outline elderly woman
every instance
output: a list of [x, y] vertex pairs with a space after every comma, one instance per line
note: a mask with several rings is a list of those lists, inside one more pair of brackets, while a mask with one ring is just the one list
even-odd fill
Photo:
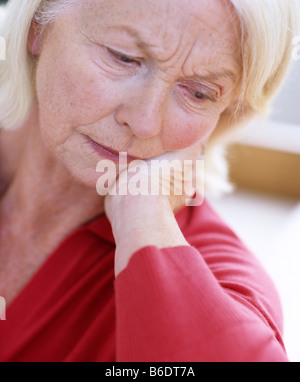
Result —
[[[144, 161], [139, 170], [144, 178], [155, 176], [146, 172], [154, 159], [191, 159], [193, 164], [206, 151], [206, 182], [213, 188], [218, 186], [213, 168], [214, 148], [249, 118], [265, 110], [272, 96], [281, 83], [290, 60], [297, 13], [296, 1], [236, 0], [9, 0], [0, 33], [6, 40], [7, 60], [0, 63], [0, 175], [1, 179], [0, 292], [7, 302], [6, 321], [0, 321], [0, 361], [287, 361], [282, 338], [282, 324], [279, 300], [272, 282], [255, 258], [205, 201], [186, 206], [185, 195], [177, 195], [174, 191], [157, 193], [103, 192], [105, 184], [99, 186], [98, 163], [103, 160], [116, 164], [119, 173], [113, 180], [116, 189], [134, 176], [129, 173], [130, 164]], [[118, 162], [120, 152], [127, 156], [128, 163]], [[154, 180], [165, 186], [161, 175]]]

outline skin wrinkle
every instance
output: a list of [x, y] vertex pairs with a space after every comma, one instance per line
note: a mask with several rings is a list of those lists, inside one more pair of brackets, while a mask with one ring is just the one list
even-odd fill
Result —
[[[124, 25], [119, 26], [120, 30], [124, 29], [124, 32], [126, 32], [130, 35], [137, 40], [138, 46], [139, 44], [145, 49], [141, 49], [147, 53], [148, 49], [146, 48], [149, 47], [156, 46], [156, 44], [151, 44], [145, 40], [150, 40], [150, 38], [143, 38], [143, 34], [135, 30], [131, 25]], [[153, 54], [158, 62], [162, 62], [163, 63], [171, 60], [176, 54], [177, 46], [174, 50], [174, 53], [172, 53], [167, 57], [163, 58], [163, 54], [170, 48], [170, 39], [166, 32], [166, 37], [164, 38], [165, 42], [163, 49], [161, 44], [158, 45], [159, 50], [162, 52], [158, 54]], [[198, 18], [197, 15], [190, 13], [191, 17], [199, 21], [200, 23], [205, 24], [205, 20], [210, 18]], [[218, 28], [213, 29], [217, 34], [220, 33], [220, 29], [218, 29], [221, 25], [218, 25]], [[105, 26], [109, 29], [114, 29], [114, 25]], [[184, 33], [181, 34], [181, 39], [178, 43], [178, 47], [180, 44]], [[233, 8], [225, 2], [232, 12]], [[178, 56], [182, 56], [181, 52], [178, 52]], [[211, 28], [211, 23], [207, 25]], [[228, 40], [229, 43], [232, 44], [229, 38]], [[224, 44], [223, 40], [219, 44]], [[213, 18], [213, 13], [211, 14], [212, 18]], [[160, 17], [160, 14], [157, 15]], [[126, 13], [125, 15], [124, 17], [126, 17]], [[234, 12], [233, 13], [234, 16]]]
[[[200, 87], [215, 86], [208, 78], [202, 79], [211, 71], [230, 70], [236, 72], [236, 40], [232, 25], [228, 24], [226, 11], [218, 0], [151, 0], [89, 0], [76, 2], [62, 12], [40, 38], [30, 30], [29, 52], [36, 55], [38, 63], [36, 73], [36, 95], [29, 118], [20, 129], [22, 148], [15, 145], [16, 138], [11, 131], [4, 131], [6, 148], [1, 154], [4, 163], [14, 163], [11, 147], [18, 148], [17, 162], [7, 178], [6, 191], [0, 202], [0, 221], [5, 221], [5, 236], [0, 234], [0, 263], [5, 264], [9, 256], [9, 267], [0, 268], [0, 295], [6, 295], [8, 303], [38, 267], [66, 236], [77, 227], [104, 212], [104, 200], [94, 191], [97, 179], [96, 166], [101, 157], [86, 142], [86, 135], [103, 145], [142, 158], [149, 158], [168, 153], [173, 154], [206, 141], [218, 122], [222, 110], [231, 104], [234, 83], [223, 79], [217, 85], [225, 88], [222, 98], [216, 102], [195, 98], [194, 90], [186, 87], [187, 78], [191, 83], [197, 69], [200, 73]], [[133, 24], [149, 45], [151, 52], [142, 56], [144, 60], [142, 66], [126, 65], [113, 60], [104, 48], [89, 42], [81, 32], [103, 44], [102, 39], [111, 49], [119, 47], [122, 53], [142, 52], [127, 35], [105, 27], [109, 25], [117, 27]], [[211, 17], [214, 25], [224, 25], [221, 35], [211, 31], [212, 25], [202, 22]], [[201, 21], [197, 21], [190, 15], [198, 15]]]
[[[168, 73], [166, 73], [166, 69], [164, 73], [162, 68], [157, 74], [157, 78], [159, 78], [167, 84], [170, 80], [167, 77]], [[217, 73], [210, 73], [209, 76], [203, 78], [211, 79], [213, 77], [219, 77], [219, 74]], [[225, 73], [226, 75], [230, 77], [232, 76], [232, 72], [228, 72], [230, 73]], [[172, 70], [172, 69], [173, 68], [169, 69]], [[173, 76], [176, 77], [176, 75]], [[164, 78], [165, 77], [167, 78]]]
[[[189, 78], [193, 79], [197, 81], [203, 80], [218, 80], [222, 77], [231, 81], [238, 85], [238, 75], [233, 72], [234, 71], [223, 69], [218, 72], [214, 71], [209, 71], [204, 74], [197, 73], [197, 70], [187, 69], [189, 57], [194, 49], [198, 41], [195, 41], [190, 49], [187, 53], [181, 52], [178, 48], [182, 42], [183, 36], [183, 32], [177, 46], [172, 54], [171, 52], [168, 57], [164, 58], [160, 57], [159, 54], [151, 53], [149, 49], [151, 45], [143, 39], [141, 35], [136, 30], [129, 26], [123, 26], [117, 29], [123, 31], [136, 38], [135, 44], [139, 47], [143, 47], [141, 49], [147, 58], [149, 56], [154, 58], [157, 62], [161, 64], [160, 71], [156, 74], [159, 75], [162, 73], [165, 74], [167, 79], [169, 71], [171, 73], [169, 77], [177, 77], [181, 76], [175, 72], [174, 75], [172, 72], [176, 65], [171, 63], [173, 59], [176, 63], [177, 56], [182, 57], [186, 56], [186, 58], [182, 65], [182, 78]], [[87, 38], [93, 43], [101, 45], [102, 44], [97, 42], [97, 39], [93, 34], [91, 38], [82, 33]], [[111, 26], [107, 29], [115, 30], [114, 26]], [[239, 69], [236, 69], [236, 72], [239, 73]], [[167, 64], [165, 69], [163, 64]], [[156, 46], [153, 43], [152, 47]], [[209, 59], [206, 60], [209, 62]], [[166, 83], [168, 80], [166, 79]], [[188, 44], [187, 47], [188, 50]]]
[[[185, 66], [187, 65], [189, 58], [197, 43], [197, 41], [195, 41], [187, 53], [180, 52], [179, 47], [182, 44], [183, 34], [182, 34], [178, 42], [178, 46], [175, 48], [173, 53], [170, 53], [168, 57], [162, 58], [160, 54], [156, 54], [154, 53], [150, 54], [157, 62], [163, 64], [166, 62], [167, 66], [164, 70], [163, 65], [161, 65], [161, 72], [168, 72], [168, 66], [172, 69], [176, 66], [172, 64], [172, 60], [176, 60], [178, 56], [186, 56], [186, 59], [183, 63], [182, 68], [183, 77], [195, 77], [203, 78], [206, 76], [198, 74], [195, 70], [195, 74], [189, 75], [189, 70], [185, 70]], [[135, 44], [148, 56], [152, 48], [156, 46], [155, 44], [150, 44], [143, 39], [140, 34], [131, 27], [127, 26], [123, 26], [119, 28], [115, 28], [111, 26], [107, 28], [113, 30], [119, 29], [121, 33], [124, 32], [131, 36], [136, 38]], [[237, 81], [238, 76], [232, 71], [224, 69], [224, 70], [217, 72], [210, 71], [206, 77], [217, 79], [223, 76], [235, 82]], [[97, 39], [93, 34], [91, 38], [85, 35], [84, 32], [80, 32], [93, 43], [101, 45], [102, 44], [97, 42]]]
[[[182, 38], [183, 34], [181, 34], [181, 38], [180, 41], [182, 41]], [[174, 53], [175, 56], [176, 52], [176, 50]], [[166, 81], [167, 81], [167, 80], [166, 79]]]

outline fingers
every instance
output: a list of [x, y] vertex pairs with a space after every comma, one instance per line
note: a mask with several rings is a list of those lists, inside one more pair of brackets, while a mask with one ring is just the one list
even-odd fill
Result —
[[[131, 195], [135, 196], [144, 195], [156, 195], [167, 196], [174, 211], [187, 204], [187, 201], [194, 196], [196, 191], [202, 194], [204, 174], [203, 157], [205, 146], [202, 142], [187, 148], [165, 153], [157, 157], [146, 160], [137, 160], [130, 163], [121, 170], [118, 175], [113, 188], [109, 189], [114, 191], [113, 193], [109, 191], [110, 195], [116, 195], [112, 198], [117, 199]], [[199, 205], [197, 200], [195, 205]]]

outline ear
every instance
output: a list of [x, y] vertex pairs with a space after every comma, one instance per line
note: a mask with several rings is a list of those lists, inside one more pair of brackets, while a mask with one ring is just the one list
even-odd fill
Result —
[[32, 21], [29, 31], [28, 35], [27, 46], [28, 52], [34, 56], [38, 56], [41, 50], [41, 42], [42, 38], [41, 27], [36, 21]]

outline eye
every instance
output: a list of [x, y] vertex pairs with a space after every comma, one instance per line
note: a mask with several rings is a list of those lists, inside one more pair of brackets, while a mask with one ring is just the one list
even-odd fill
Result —
[[126, 63], [132, 63], [137, 62], [137, 61], [126, 56], [122, 55], [118, 55], [117, 57], [122, 61]]
[[216, 100], [212, 93], [211, 95], [203, 93], [198, 91], [196, 92], [192, 91], [194, 94], [195, 98], [202, 100], [207, 100], [205, 99], [212, 101], [212, 102], [216, 102]]
[[208, 100], [212, 102], [216, 102], [218, 100], [216, 99], [217, 95], [216, 92], [208, 89], [203, 91], [196, 91], [193, 89], [189, 89], [189, 92], [193, 97], [195, 101], [199, 100], [200, 101], [206, 101]]
[[118, 52], [111, 49], [107, 48], [109, 53], [113, 56], [113, 58], [117, 60], [122, 63], [131, 64], [133, 63], [140, 64], [140, 62], [123, 54], [123, 53]]
[[190, 100], [195, 103], [202, 103], [210, 101], [211, 102], [217, 102], [219, 93], [218, 89], [208, 84], [198, 83], [189, 81], [185, 81], [181, 84], [180, 88], [181, 87], [185, 95], [188, 96], [189, 100]]
[[206, 95], [200, 92], [195, 92], [194, 94], [196, 98], [201, 99], [205, 99], [208, 97]]

